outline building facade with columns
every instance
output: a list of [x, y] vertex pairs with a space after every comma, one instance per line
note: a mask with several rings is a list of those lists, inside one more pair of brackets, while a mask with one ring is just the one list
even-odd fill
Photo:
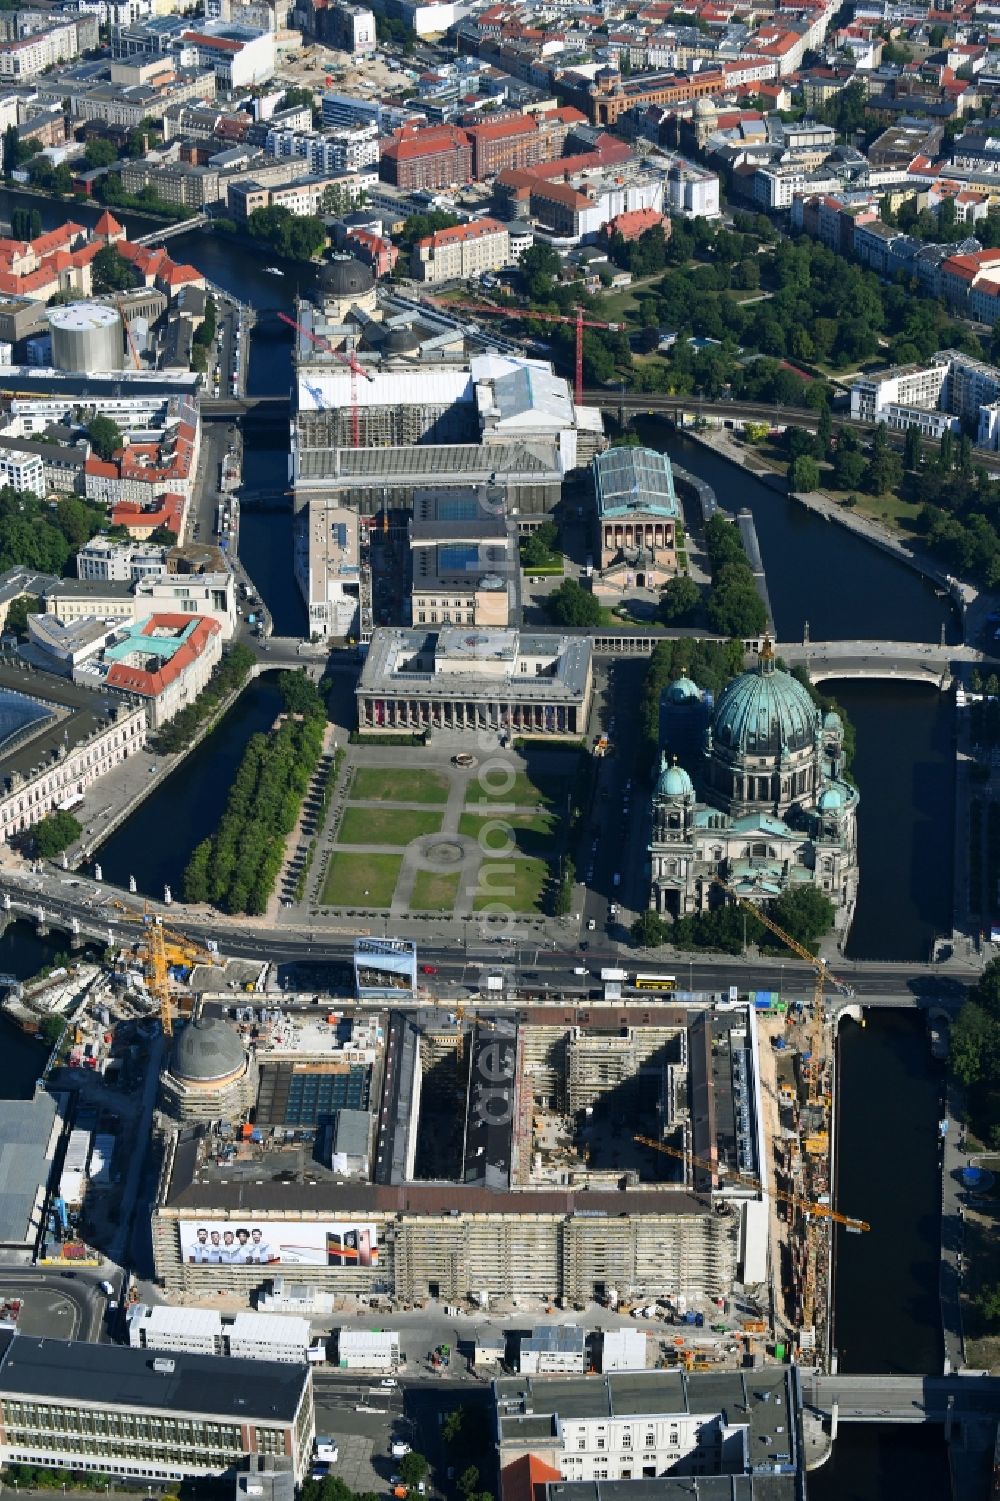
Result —
[[411, 733], [430, 728], [465, 730], [488, 728], [514, 733], [548, 734], [578, 738], [586, 732], [592, 692], [592, 642], [587, 638], [548, 632], [446, 627], [435, 631], [392, 628], [375, 630], [356, 691], [359, 733]]
[[[834, 906], [836, 931], [845, 935], [852, 920], [858, 885], [857, 817], [858, 791], [845, 777], [844, 726], [836, 712], [823, 716], [801, 682], [776, 668], [770, 642], [765, 642], [756, 667], [730, 681], [715, 704], [686, 677], [674, 681], [665, 692], [662, 708], [663, 755], [652, 802], [652, 834], [649, 846], [650, 908], [666, 916], [678, 917], [710, 909], [724, 899], [720, 881], [751, 899], [771, 899], [796, 886], [809, 883], [824, 893]], [[682, 759], [694, 768], [698, 786], [682, 763]]]

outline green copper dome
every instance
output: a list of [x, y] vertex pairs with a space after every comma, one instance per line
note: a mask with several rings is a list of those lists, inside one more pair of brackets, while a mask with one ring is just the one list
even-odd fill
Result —
[[830, 785], [821, 793], [818, 803], [819, 812], [831, 812], [840, 810], [844, 802], [843, 794], [837, 786]]
[[693, 793], [694, 789], [690, 776], [683, 768], [675, 764], [668, 765], [665, 754], [661, 756], [661, 768], [657, 785], [657, 792], [660, 796], [672, 798], [683, 798]]
[[670, 703], [681, 704], [694, 700], [700, 701], [702, 697], [701, 691], [691, 679], [685, 676], [681, 676], [670, 684], [667, 690], [667, 698]]
[[777, 755], [784, 749], [794, 751], [806, 748], [814, 742], [819, 722], [818, 712], [805, 688], [789, 674], [774, 669], [763, 660], [757, 670], [746, 672], [729, 683], [719, 697], [712, 720], [712, 735], [715, 746], [745, 755]]

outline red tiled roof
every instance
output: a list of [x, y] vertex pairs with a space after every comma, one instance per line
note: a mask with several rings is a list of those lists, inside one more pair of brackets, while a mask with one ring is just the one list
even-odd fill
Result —
[[544, 1486], [548, 1483], [553, 1483], [563, 1480], [561, 1473], [530, 1452], [504, 1467], [500, 1474], [501, 1492], [501, 1501], [540, 1501], [544, 1494]]
[[418, 248], [430, 247], [437, 248], [451, 244], [465, 242], [478, 239], [487, 235], [504, 232], [504, 226], [495, 219], [485, 218], [480, 220], [443, 229], [423, 238], [416, 242]]
[[144, 623], [141, 635], [152, 636], [157, 629], [178, 631], [188, 629], [194, 619], [197, 623], [186, 639], [170, 657], [157, 659], [160, 664], [155, 671], [119, 662], [113, 663], [109, 670], [107, 680], [110, 685], [148, 697], [157, 697], [191, 665], [204, 651], [210, 639], [221, 632], [219, 623], [210, 617], [166, 614], [155, 614]]

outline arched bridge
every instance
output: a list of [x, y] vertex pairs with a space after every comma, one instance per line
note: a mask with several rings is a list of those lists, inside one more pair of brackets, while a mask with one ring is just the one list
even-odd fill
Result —
[[957, 669], [963, 664], [976, 665], [985, 662], [984, 654], [976, 648], [963, 645], [944, 645], [940, 643], [856, 640], [850, 641], [779, 643], [774, 650], [790, 667], [803, 666], [812, 682], [817, 684], [830, 679], [893, 679], [922, 682], [944, 689], [950, 687]]

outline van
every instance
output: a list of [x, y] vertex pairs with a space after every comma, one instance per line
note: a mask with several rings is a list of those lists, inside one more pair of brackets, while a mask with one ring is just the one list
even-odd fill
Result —
[[339, 1457], [339, 1448], [336, 1440], [331, 1437], [317, 1436], [314, 1441], [314, 1461], [330, 1464], [336, 1463]]
[[575, 976], [587, 976], [589, 972], [587, 968], [583, 966], [575, 966], [573, 972]]

